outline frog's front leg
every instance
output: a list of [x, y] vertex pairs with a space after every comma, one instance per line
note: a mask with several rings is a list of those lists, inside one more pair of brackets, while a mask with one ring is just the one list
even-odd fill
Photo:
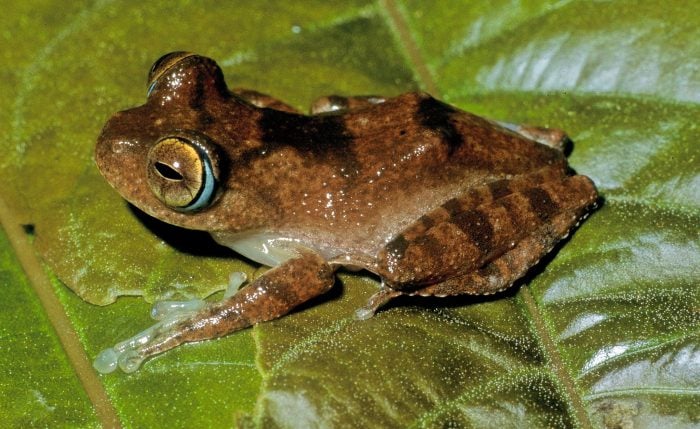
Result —
[[97, 370], [104, 373], [111, 372], [118, 366], [125, 372], [134, 372], [146, 358], [166, 351], [184, 343], [217, 338], [260, 322], [271, 320], [286, 314], [299, 305], [329, 290], [334, 282], [334, 270], [320, 255], [308, 250], [300, 250], [299, 255], [270, 270], [234, 295], [221, 301], [195, 306], [189, 311], [177, 311], [167, 315], [158, 323], [139, 334], [104, 351], [96, 358], [94, 365]]

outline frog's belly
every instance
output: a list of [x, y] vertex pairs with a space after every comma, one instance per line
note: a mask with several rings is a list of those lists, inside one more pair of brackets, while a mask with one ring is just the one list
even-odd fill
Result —
[[290, 231], [284, 232], [275, 233], [265, 232], [253, 232], [232, 235], [224, 234], [211, 234], [218, 243], [230, 248], [241, 255], [256, 262], [269, 266], [277, 266], [298, 254], [294, 250], [301, 247], [314, 250], [328, 260], [345, 252], [341, 250], [344, 243], [337, 243], [332, 240], [318, 240], [316, 234], [295, 233]]

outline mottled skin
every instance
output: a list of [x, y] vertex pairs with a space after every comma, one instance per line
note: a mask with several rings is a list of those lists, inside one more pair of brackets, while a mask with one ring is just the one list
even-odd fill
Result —
[[[241, 89], [229, 91], [214, 60], [190, 54], [174, 53], [156, 62], [150, 78], [151, 89], [145, 105], [117, 113], [105, 124], [96, 149], [96, 161], [104, 177], [130, 202], [156, 218], [182, 227], [207, 231], [219, 242], [245, 253], [241, 241], [268, 241], [282, 250], [281, 264], [224, 302], [208, 306], [196, 314], [187, 316], [147, 345], [131, 351], [141, 359], [184, 342], [220, 336], [249, 325], [283, 315], [302, 302], [331, 288], [334, 272], [341, 264], [362, 267], [382, 277], [382, 290], [370, 300], [365, 313], [370, 314], [389, 299], [401, 294], [444, 295], [495, 293], [511, 285], [555, 245], [594, 205], [598, 195], [592, 182], [585, 176], [571, 175], [561, 148], [566, 137], [561, 131], [499, 124], [459, 110], [422, 93], [408, 93], [392, 98], [370, 97], [324, 97], [315, 102], [308, 116], [267, 95]], [[207, 137], [214, 146], [221, 172], [212, 204], [193, 212], [172, 209], [156, 196], [145, 180], [148, 151], [162, 137], [192, 131]], [[254, 251], [246, 255], [266, 263]], [[294, 271], [303, 281], [290, 281]], [[253, 290], [260, 290], [253, 300], [250, 295]]]

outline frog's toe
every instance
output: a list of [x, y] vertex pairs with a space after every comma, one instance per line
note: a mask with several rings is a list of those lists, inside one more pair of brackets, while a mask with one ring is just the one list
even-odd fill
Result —
[[380, 290], [370, 297], [366, 305], [360, 308], [355, 311], [355, 320], [366, 320], [372, 317], [376, 312], [380, 308], [390, 301], [392, 299], [403, 294], [403, 292], [393, 289], [387, 286], [382, 285]]
[[130, 373], [136, 371], [140, 367], [142, 363], [145, 359], [145, 356], [141, 355], [138, 351], [134, 350], [127, 350], [120, 355], [118, 359], [118, 364], [121, 370], [126, 373]]
[[242, 272], [234, 272], [230, 274], [229, 279], [228, 287], [224, 293], [223, 299], [228, 298], [236, 294], [240, 288], [245, 282], [247, 278], [246, 274]]
[[177, 317], [191, 314], [203, 308], [206, 304], [205, 300], [197, 299], [185, 301], [159, 301], [154, 304], [151, 310], [151, 317], [155, 320], [163, 320], [172, 317]]
[[355, 320], [366, 320], [374, 316], [376, 309], [372, 308], [368, 306], [364, 306], [362, 307], [357, 309], [355, 312], [354, 316]]
[[139, 368], [145, 357], [141, 356], [136, 350], [128, 350], [120, 353], [113, 348], [109, 348], [102, 351], [93, 362], [93, 367], [99, 372], [105, 374], [113, 372], [118, 367], [127, 374], [135, 371]]
[[153, 325], [130, 338], [102, 351], [93, 362], [93, 366], [98, 372], [105, 373], [109, 373], [115, 370], [117, 366], [125, 372], [132, 372], [136, 370], [147, 356], [141, 350], [148, 345], [153, 343], [155, 338], [163, 332], [168, 327], [178, 320], [180, 317], [171, 317]]
[[[190, 315], [200, 310], [206, 305], [206, 301], [199, 299], [194, 299], [185, 301], [159, 301], [154, 304], [151, 310], [151, 317], [155, 320], [164, 320], [170, 318], [176, 318]], [[222, 298], [225, 299], [235, 295], [241, 286], [247, 279], [246, 273], [241, 272], [234, 272], [230, 275], [228, 285]]]
[[108, 348], [99, 353], [93, 362], [93, 367], [99, 372], [105, 374], [113, 372], [117, 368], [119, 355], [113, 348]]
[[505, 122], [497, 121], [498, 124], [505, 128], [515, 132], [527, 138], [561, 151], [566, 151], [572, 143], [571, 140], [565, 132], [559, 129], [524, 125]]

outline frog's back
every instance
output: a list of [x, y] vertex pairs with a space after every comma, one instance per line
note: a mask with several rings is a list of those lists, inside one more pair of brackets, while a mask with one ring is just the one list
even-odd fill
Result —
[[[419, 217], [449, 200], [475, 188], [501, 179], [530, 173], [552, 165], [565, 176], [566, 161], [562, 152], [524, 137], [483, 118], [457, 109], [439, 101], [424, 93], [407, 93], [372, 106], [343, 113], [318, 115], [310, 129], [325, 130], [329, 138], [325, 147], [316, 149], [316, 155], [324, 158], [324, 164], [337, 174], [324, 174], [317, 187], [306, 181], [301, 201], [320, 201], [324, 207], [316, 207], [312, 213], [321, 214], [306, 219], [317, 229], [328, 229], [324, 233], [346, 241], [354, 235], [360, 240], [355, 246], [370, 253]], [[357, 232], [358, 226], [363, 234], [349, 234], [349, 230]], [[319, 172], [319, 164], [313, 163], [313, 170]], [[344, 248], [353, 248], [353, 244], [345, 242]], [[313, 176], [313, 171], [309, 171], [304, 177]]]
[[490, 177], [521, 174], [554, 164], [565, 165], [565, 158], [562, 152], [524, 137], [493, 122], [443, 103], [424, 93], [407, 93], [368, 108], [346, 113], [344, 117], [344, 124], [352, 138], [355, 164], [363, 166], [367, 174], [374, 175], [376, 166], [382, 165], [386, 174], [393, 170], [394, 178], [403, 186], [402, 180], [418, 175], [422, 183], [433, 180], [442, 181], [446, 172], [454, 181], [454, 175], [465, 174], [478, 180]]
[[[565, 174], [566, 160], [562, 151], [533, 141], [479, 116], [459, 110], [424, 93], [406, 93], [375, 106], [345, 114], [345, 126], [352, 137], [352, 165], [358, 166], [358, 177], [354, 178], [352, 187], [358, 195], [370, 201], [386, 198], [398, 198], [409, 204], [413, 201], [425, 208], [426, 204], [437, 205], [476, 186], [500, 179], [529, 173], [550, 166], [558, 167]], [[431, 196], [426, 202], [424, 192]]]

